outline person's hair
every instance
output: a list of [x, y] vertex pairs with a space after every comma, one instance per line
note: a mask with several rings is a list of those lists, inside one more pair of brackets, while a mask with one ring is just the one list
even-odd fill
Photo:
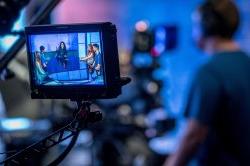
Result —
[[64, 46], [63, 51], [66, 51], [66, 46], [65, 42], [61, 41], [59, 45], [59, 50], [63, 49], [61, 48], [61, 44], [65, 45]]
[[99, 45], [97, 44], [93, 44], [93, 47], [96, 47], [99, 51]]
[[231, 39], [234, 35], [237, 30], [240, 23], [240, 19], [239, 12], [236, 5], [230, 0], [206, 0], [198, 9], [199, 14], [200, 12], [201, 18], [201, 25], [203, 32], [203, 36], [205, 37], [218, 36], [224, 38]]
[[45, 49], [46, 48], [42, 45], [41, 47], [40, 45], [40, 51], [44, 51]]
[[88, 55], [89, 54], [94, 52], [93, 47], [93, 45], [92, 44], [88, 44], [88, 47], [91, 49], [88, 49], [87, 53], [88, 51]]

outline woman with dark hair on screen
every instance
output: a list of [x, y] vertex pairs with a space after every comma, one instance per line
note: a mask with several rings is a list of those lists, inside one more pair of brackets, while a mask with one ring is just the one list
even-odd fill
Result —
[[63, 64], [64, 69], [65, 68], [67, 67], [67, 63], [68, 59], [66, 46], [65, 42], [61, 41], [59, 45], [59, 49], [57, 51], [57, 57], [56, 57], [58, 61], [62, 66]]
[[88, 44], [88, 48], [87, 55], [85, 57], [81, 57], [80, 60], [82, 61], [86, 61], [86, 62], [88, 66], [89, 73], [92, 74], [93, 72], [94, 65], [95, 61], [94, 60], [94, 55], [95, 57], [93, 46], [92, 44]]

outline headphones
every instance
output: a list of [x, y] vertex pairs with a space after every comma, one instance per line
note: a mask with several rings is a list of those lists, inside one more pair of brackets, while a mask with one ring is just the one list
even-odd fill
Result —
[[227, 19], [231, 19], [232, 18], [227, 18], [222, 12], [222, 11], [217, 10], [216, 6], [218, 5], [218, 1], [217, 3], [214, 1], [208, 1], [201, 7], [200, 11], [201, 17], [201, 22], [202, 36], [204, 37], [219, 36], [227, 38], [231, 38], [233, 34], [232, 34], [234, 31], [230, 25], [230, 24]]

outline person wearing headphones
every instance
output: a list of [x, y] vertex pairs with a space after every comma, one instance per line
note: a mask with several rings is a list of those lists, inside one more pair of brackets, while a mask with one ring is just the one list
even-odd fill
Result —
[[233, 39], [233, 37], [239, 25], [240, 21], [239, 12], [235, 4], [230, 0], [207, 0], [193, 13], [193, 36], [197, 46], [203, 50], [206, 54], [211, 56], [208, 62], [200, 67], [192, 84], [188, 98], [184, 116], [187, 118], [187, 124], [176, 151], [168, 157], [164, 164], [166, 166], [177, 166], [188, 165], [192, 159], [198, 166], [245, 166], [250, 165], [250, 58], [239, 46]]

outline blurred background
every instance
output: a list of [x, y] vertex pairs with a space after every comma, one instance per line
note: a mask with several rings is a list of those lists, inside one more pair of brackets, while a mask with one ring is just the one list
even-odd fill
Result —
[[[121, 76], [131, 76], [132, 82], [123, 88], [123, 94], [116, 99], [94, 101], [93, 109], [102, 111], [104, 115], [104, 121], [88, 126], [88, 129], [82, 131], [75, 147], [60, 165], [118, 165], [161, 165], [167, 155], [171, 154], [176, 147], [181, 130], [181, 126], [185, 124], [183, 117], [183, 109], [187, 92], [192, 75], [200, 64], [204, 63], [208, 59], [195, 46], [192, 39], [191, 30], [192, 26], [191, 15], [194, 10], [202, 1], [198, 0], [186, 1], [178, 0], [70, 0], [62, 0], [42, 23], [47, 24], [63, 24], [93, 22], [113, 22], [117, 27], [117, 33]], [[74, 104], [67, 100], [30, 100], [26, 51], [24, 47], [18, 51], [16, 58], [11, 61], [8, 67], [13, 73], [15, 77], [0, 82], [1, 99], [0, 106], [0, 160], [37, 141], [46, 135], [65, 125], [75, 108]], [[21, 31], [43, 7], [49, 0], [32, 0], [22, 9], [21, 4], [11, 27], [12, 32]], [[250, 52], [250, 20], [250, 1], [244, 0], [235, 0], [240, 10], [241, 18], [241, 26], [237, 34], [236, 39], [245, 51]], [[1, 32], [0, 41], [0, 58], [4, 58], [7, 52], [11, 50], [20, 37], [18, 33], [8, 34], [0, 28]], [[68, 140], [53, 148], [39, 160], [40, 165], [45, 165], [62, 151], [67, 146]], [[0, 13], [0, 18], [7, 16]]]

